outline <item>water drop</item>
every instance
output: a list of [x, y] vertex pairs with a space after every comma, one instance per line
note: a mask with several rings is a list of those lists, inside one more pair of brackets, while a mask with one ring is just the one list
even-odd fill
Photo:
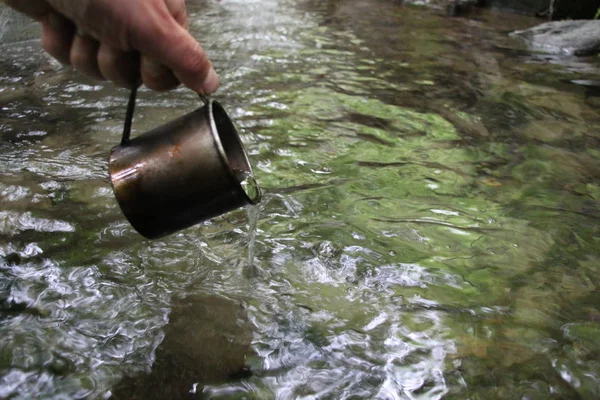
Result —
[[253, 204], [260, 202], [261, 198], [261, 192], [257, 182], [254, 177], [250, 172], [246, 171], [234, 171], [237, 179], [245, 193]]

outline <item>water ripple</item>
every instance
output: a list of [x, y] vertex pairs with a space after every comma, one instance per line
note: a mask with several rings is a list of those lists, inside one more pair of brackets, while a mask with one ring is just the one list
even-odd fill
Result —
[[[217, 96], [236, 122], [265, 194], [256, 220], [249, 224], [242, 209], [160, 240], [146, 241], [129, 226], [116, 203], [107, 176], [107, 154], [120, 138], [128, 92], [84, 78], [44, 56], [39, 41], [2, 44], [0, 56], [0, 176], [0, 336], [4, 339], [0, 360], [0, 398], [106, 398], [133, 381], [156, 396], [267, 399], [385, 399], [496, 398], [598, 398], [598, 267], [597, 224], [600, 198], [597, 135], [599, 124], [597, 94], [592, 86], [573, 85], [570, 81], [596, 81], [597, 60], [577, 60], [577, 67], [548, 63], [514, 48], [504, 32], [533, 23], [530, 19], [479, 10], [475, 18], [446, 18], [423, 7], [407, 7], [392, 1], [227, 0], [188, 2], [191, 32], [203, 42], [223, 81]], [[136, 136], [200, 106], [197, 96], [183, 87], [165, 94], [141, 90], [134, 126]], [[216, 380], [198, 378], [196, 366], [214, 361], [214, 368], [229, 371]], [[0, 4], [0, 31], [10, 23], [5, 17]], [[180, 311], [200, 298], [201, 307]], [[232, 346], [251, 341], [252, 349]]]

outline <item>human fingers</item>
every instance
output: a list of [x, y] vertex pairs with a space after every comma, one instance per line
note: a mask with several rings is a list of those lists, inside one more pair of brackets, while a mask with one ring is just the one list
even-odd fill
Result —
[[154, 39], [154, 45], [150, 45], [146, 40], [135, 39], [134, 46], [144, 54], [155, 60], [159, 60], [173, 71], [175, 75], [184, 85], [197, 92], [206, 95], [213, 93], [217, 89], [219, 82], [218, 77], [206, 53], [202, 47], [184, 28], [174, 22], [170, 29], [161, 29], [157, 32], [150, 31], [145, 33]]
[[[200, 45], [179, 22], [185, 20], [185, 2], [181, 0], [130, 0], [126, 1], [100, 0], [75, 1], [71, 0], [47, 0], [52, 6], [61, 11], [101, 42], [123, 50], [135, 50], [153, 60], [157, 60], [173, 71], [177, 79], [193, 90], [203, 94], [209, 94], [215, 91], [218, 86], [218, 78], [204, 50]], [[104, 20], [101, 16], [105, 16], [109, 21]]]
[[187, 8], [186, 10], [185, 0], [165, 0], [165, 3], [169, 12], [171, 15], [179, 25], [188, 30]]
[[132, 88], [138, 86], [140, 82], [140, 55], [136, 52], [125, 52], [114, 48], [107, 45], [101, 44], [99, 48], [97, 58], [100, 71], [103, 77], [121, 87], [128, 88]]
[[3, 0], [8, 6], [28, 15], [38, 20], [45, 16], [52, 11], [51, 6], [44, 0]]
[[191, 35], [186, 29], [187, 21], [185, 10], [185, 3], [180, 0], [166, 0], [162, 7], [157, 5], [144, 19], [140, 19], [130, 32], [129, 38], [132, 46], [151, 59], [158, 60], [173, 71], [176, 77], [186, 86], [199, 93], [207, 95], [212, 93], [218, 88], [218, 78], [207, 55], [202, 47]]
[[[156, 61], [146, 56], [142, 56], [141, 69], [141, 74], [144, 84], [151, 89], [159, 91], [168, 90], [177, 87], [180, 83], [171, 69]], [[169, 12], [175, 21], [182, 27], [186, 29], [188, 25], [187, 20], [187, 12], [184, 0], [164, 0]]]
[[180, 82], [174, 74], [172, 70], [153, 60], [146, 56], [142, 56], [141, 61], [141, 77], [145, 85], [152, 90], [160, 91], [164, 91], [172, 89], [178, 86]]
[[98, 41], [90, 37], [76, 34], [73, 40], [70, 52], [70, 61], [74, 68], [79, 71], [88, 76], [96, 79], [103, 80], [104, 78], [100, 70], [98, 62], [98, 53], [100, 45]]
[[42, 27], [42, 46], [46, 52], [47, 52], [63, 64], [70, 64], [70, 53], [75, 31], [75, 27], [72, 22], [56, 12], [51, 12], [41, 19]]

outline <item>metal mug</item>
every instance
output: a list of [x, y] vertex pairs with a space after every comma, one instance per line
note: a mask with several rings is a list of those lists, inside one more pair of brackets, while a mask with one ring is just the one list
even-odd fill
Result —
[[252, 169], [237, 130], [221, 105], [213, 100], [205, 100], [204, 107], [130, 140], [131, 125], [135, 106], [137, 89], [133, 89], [130, 96], [121, 144], [112, 149], [109, 160], [109, 173], [115, 196], [124, 214], [132, 226], [143, 236], [150, 239], [159, 238], [244, 206], [260, 202], [260, 190], [253, 177]]

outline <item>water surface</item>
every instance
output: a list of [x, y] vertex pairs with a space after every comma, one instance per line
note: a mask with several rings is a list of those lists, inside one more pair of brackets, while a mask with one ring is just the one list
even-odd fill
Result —
[[[449, 18], [425, 8], [402, 6], [396, 1], [224, 0], [188, 2], [193, 34], [204, 43], [224, 83], [216, 96], [237, 122], [264, 193], [256, 228], [242, 209], [159, 241], [145, 241], [124, 221], [107, 180], [107, 155], [120, 138], [128, 92], [85, 78], [48, 60], [37, 41], [2, 44], [0, 55], [0, 373], [0, 398], [136, 398], [185, 396], [216, 399], [516, 399], [591, 399], [600, 397], [600, 294], [599, 177], [600, 90], [571, 81], [599, 79], [596, 58], [568, 59], [531, 53], [506, 33], [537, 24], [537, 20], [499, 12], [478, 12], [467, 18]], [[134, 136], [201, 105], [188, 89], [167, 93], [140, 92]]]

